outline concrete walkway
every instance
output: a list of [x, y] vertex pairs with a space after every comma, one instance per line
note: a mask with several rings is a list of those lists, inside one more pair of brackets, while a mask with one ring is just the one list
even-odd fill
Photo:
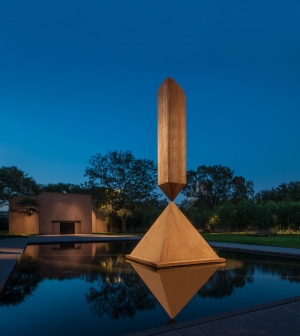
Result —
[[[300, 335], [300, 296], [295, 297], [262, 305], [241, 310], [234, 311], [191, 321], [179, 323], [137, 333], [131, 335], [139, 336], [158, 335], [166, 336], [187, 335], [215, 336], [222, 335], [241, 335], [245, 336], [262, 335], [272, 335], [276, 336], [283, 335], [296, 336]], [[86, 235], [66, 235], [62, 236], [33, 236], [25, 238], [12, 238], [0, 240], [0, 294], [20, 258], [27, 244], [75, 243], [94, 242], [125, 241], [138, 241], [141, 237], [131, 236]], [[211, 242], [210, 244], [213, 248], [266, 254], [300, 258], [300, 249], [281, 248], [275, 247]]]
[[209, 242], [209, 245], [214, 248], [218, 249], [218, 248], [223, 250], [226, 249], [234, 251], [239, 251], [244, 252], [266, 254], [270, 255], [283, 256], [295, 258], [300, 258], [300, 249], [292, 248], [275, 247], [269, 246], [251, 245], [241, 244], [231, 243]]
[[192, 336], [196, 335], [207, 336], [255, 336], [259, 335], [278, 336], [300, 336], [300, 296], [289, 299], [278, 301], [258, 306], [226, 313], [186, 322], [178, 323], [163, 327], [136, 333], [130, 334], [130, 336], [148, 336], [152, 335], [169, 336]]
[[8, 279], [14, 268], [18, 262], [27, 244], [26, 238], [7, 239], [0, 240], [0, 294], [5, 284]]

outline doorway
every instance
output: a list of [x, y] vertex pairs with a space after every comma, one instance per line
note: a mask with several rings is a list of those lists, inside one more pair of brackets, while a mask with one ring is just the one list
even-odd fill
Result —
[[61, 222], [60, 225], [60, 234], [75, 234], [75, 223], [73, 222]]

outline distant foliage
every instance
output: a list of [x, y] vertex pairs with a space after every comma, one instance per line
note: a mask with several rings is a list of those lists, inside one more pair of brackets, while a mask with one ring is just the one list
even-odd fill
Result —
[[41, 184], [39, 186], [41, 192], [48, 192], [67, 193], [86, 194], [92, 193], [90, 187], [86, 184], [82, 184], [78, 185], [70, 183], [62, 183], [61, 182], [57, 183]]
[[289, 183], [283, 183], [281, 184], [276, 188], [262, 190], [255, 195], [256, 202], [259, 203], [263, 203], [271, 200], [272, 201], [277, 202], [275, 203], [282, 201], [287, 200], [295, 202], [300, 201], [300, 182], [298, 181], [293, 181]]
[[183, 190], [183, 194], [190, 200], [195, 200], [193, 201], [201, 200], [206, 204], [207, 208], [211, 210], [225, 202], [225, 200], [229, 199], [235, 204], [244, 199], [248, 199], [252, 198], [254, 194], [253, 183], [252, 181], [246, 181], [242, 176], [234, 176], [234, 171], [228, 167], [219, 165], [209, 166], [202, 165], [198, 167], [196, 171], [191, 170], [187, 172], [187, 182], [186, 186]]
[[181, 209], [196, 227], [203, 230], [208, 230], [217, 232], [248, 231], [262, 232], [268, 234], [275, 231], [291, 233], [296, 231], [300, 231], [300, 182], [281, 183], [277, 188], [273, 188], [269, 190], [263, 190], [254, 195], [253, 185], [252, 181], [246, 181], [243, 177], [235, 176], [233, 171], [227, 167], [217, 166], [210, 167], [202, 166], [198, 167], [197, 171], [189, 171], [187, 175], [187, 185], [183, 193], [188, 197], [181, 203]]
[[[144, 159], [136, 159], [130, 151], [122, 152], [112, 151], [105, 155], [97, 154], [92, 156], [85, 171], [89, 181], [81, 184], [61, 183], [37, 184], [34, 179], [15, 166], [0, 168], [0, 207], [7, 205], [10, 197], [23, 195], [23, 199], [17, 202], [14, 209], [8, 209], [30, 216], [38, 212], [39, 204], [34, 196], [42, 192], [92, 194], [94, 207], [104, 213], [108, 229], [112, 231], [143, 231], [148, 230], [168, 204], [166, 200], [159, 199], [161, 195], [157, 194], [157, 168], [153, 161]], [[269, 233], [274, 231], [291, 233], [296, 231], [300, 232], [300, 181], [293, 181], [286, 183], [282, 183], [276, 188], [262, 190], [254, 195], [253, 181], [247, 181], [243, 176], [235, 176], [233, 171], [228, 167], [219, 165], [209, 166], [201, 165], [195, 171], [191, 170], [187, 172], [187, 183], [182, 193], [187, 197], [180, 203], [180, 208], [197, 229], [221, 232], [242, 231], [244, 230]], [[3, 215], [0, 222], [1, 228], [7, 228], [7, 211], [0, 211]]]

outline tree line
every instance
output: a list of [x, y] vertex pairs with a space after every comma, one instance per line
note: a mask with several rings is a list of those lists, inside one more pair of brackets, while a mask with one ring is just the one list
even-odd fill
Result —
[[[255, 194], [253, 191], [253, 186], [252, 182], [245, 182], [240, 176], [238, 185], [231, 186], [230, 179], [226, 182], [227, 188], [220, 187], [219, 179], [225, 180], [225, 167], [220, 168], [220, 166], [208, 167], [203, 166], [202, 170], [213, 169], [215, 174], [219, 171], [218, 175], [210, 176], [213, 179], [197, 179], [198, 186], [195, 188], [195, 181], [190, 180], [184, 192], [187, 197], [181, 205], [181, 209], [193, 223], [195, 226], [204, 230], [207, 229], [218, 232], [245, 231], [253, 231], [268, 234], [273, 231], [290, 233], [300, 231], [300, 182], [296, 181], [288, 183], [282, 183], [277, 188], [267, 189], [261, 191]], [[200, 194], [195, 193], [196, 188]], [[210, 201], [214, 199], [214, 203]]]
[[[88, 181], [81, 184], [61, 183], [37, 184], [34, 179], [16, 167], [0, 167], [0, 207], [8, 204], [9, 198], [13, 196], [23, 196], [22, 200], [16, 204], [15, 208], [8, 211], [17, 211], [25, 215], [30, 216], [38, 211], [39, 204], [32, 196], [42, 192], [85, 193], [92, 194], [95, 209], [101, 211], [104, 215], [109, 231], [144, 231], [150, 227], [166, 206], [168, 202], [158, 193], [157, 182], [157, 166], [153, 161], [145, 159], [136, 159], [130, 151], [111, 151], [104, 155], [98, 154], [91, 156], [84, 174]], [[255, 194], [253, 182], [247, 180], [241, 176], [235, 176], [233, 171], [228, 167], [219, 165], [209, 166], [202, 165], [195, 170], [187, 170], [187, 183], [182, 192], [186, 198], [180, 203], [180, 208], [194, 225], [199, 229], [208, 229], [222, 232], [247, 230], [268, 232], [273, 229], [292, 231], [300, 229], [300, 182], [281, 183], [277, 188], [263, 190]]]

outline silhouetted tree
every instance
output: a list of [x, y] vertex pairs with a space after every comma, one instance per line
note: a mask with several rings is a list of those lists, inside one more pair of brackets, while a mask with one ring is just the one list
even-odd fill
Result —
[[217, 213], [219, 221], [219, 224], [223, 231], [226, 227], [229, 232], [230, 232], [232, 224], [233, 224], [233, 213], [235, 209], [234, 205], [228, 200], [226, 201], [225, 201], [223, 205], [219, 206], [218, 210], [217, 208]]
[[254, 195], [254, 186], [252, 181], [247, 181], [241, 176], [234, 176], [231, 182], [232, 189], [230, 198], [233, 204], [237, 205], [240, 201], [245, 200], [252, 199]]
[[70, 183], [62, 183], [60, 182], [58, 183], [40, 184], [39, 187], [41, 192], [49, 192], [68, 193], [73, 193], [86, 194], [92, 193], [90, 189], [87, 185], [83, 184], [78, 185]]
[[126, 220], [135, 203], [140, 203], [145, 202], [157, 197], [155, 191], [157, 184], [157, 168], [153, 161], [142, 159], [135, 159], [130, 151], [122, 152], [113, 151], [103, 156], [100, 154], [93, 155], [89, 161], [90, 166], [86, 168], [85, 175], [89, 177], [89, 183], [92, 185], [106, 188], [108, 193], [106, 203], [103, 205], [110, 204], [114, 212], [120, 216], [122, 220], [122, 231], [126, 232]]
[[188, 199], [186, 198], [181, 202], [180, 207], [181, 210], [194, 226], [199, 229], [205, 229], [208, 222], [212, 215], [212, 210], [208, 209], [206, 205], [206, 203], [199, 199], [196, 200], [192, 199]]
[[22, 196], [35, 195], [39, 193], [39, 188], [34, 179], [30, 177], [25, 173], [14, 166], [8, 167], [2, 166], [0, 169], [0, 206], [8, 204], [9, 197], [18, 196]]
[[278, 187], [269, 189], [266, 189], [262, 190], [255, 195], [255, 199], [257, 203], [259, 203], [266, 202], [270, 200], [275, 202], [277, 203], [284, 200], [298, 202], [296, 201], [300, 201], [300, 182], [298, 181], [292, 181], [288, 183], [281, 183]]
[[278, 203], [277, 206], [276, 212], [278, 223], [282, 229], [286, 230], [286, 229], [290, 232], [291, 230], [292, 220], [294, 216], [294, 212], [296, 212], [297, 208], [297, 207], [296, 203], [288, 200], [285, 200]]
[[187, 182], [186, 186], [183, 190], [183, 194], [190, 200], [201, 200], [206, 204], [209, 209], [214, 210], [215, 207], [221, 205], [227, 198], [237, 203], [243, 199], [247, 199], [253, 197], [253, 182], [249, 181], [248, 182], [242, 177], [234, 176], [234, 171], [227, 167], [219, 165], [209, 166], [202, 165], [198, 167], [196, 171], [191, 170], [187, 172]]
[[253, 200], [244, 200], [240, 202], [239, 202], [236, 207], [238, 219], [240, 222], [242, 227], [246, 229], [248, 229], [249, 226], [252, 231], [253, 231], [256, 218], [257, 218], [257, 207], [258, 207], [254, 202]]

